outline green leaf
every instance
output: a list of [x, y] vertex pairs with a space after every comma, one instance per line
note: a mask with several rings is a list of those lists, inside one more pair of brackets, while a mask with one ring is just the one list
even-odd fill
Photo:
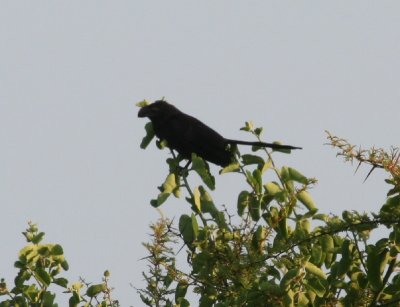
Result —
[[262, 133], [263, 129], [262, 127], [259, 127], [254, 129], [254, 134], [259, 137]]
[[170, 173], [167, 177], [164, 182], [160, 188], [161, 192], [158, 196], [156, 200], [151, 200], [150, 204], [154, 207], [158, 207], [163, 204], [174, 191], [178, 186], [177, 183], [177, 179], [175, 174], [174, 173]]
[[231, 172], [236, 172], [240, 170], [240, 166], [239, 163], [235, 162], [232, 163], [220, 170], [219, 174], [223, 174]]
[[288, 307], [292, 307], [296, 306], [294, 304], [294, 292], [291, 290], [289, 290], [284, 296], [283, 298], [284, 306]]
[[266, 193], [265, 197], [266, 196], [272, 197], [274, 199], [279, 202], [284, 202], [286, 199], [286, 195], [287, 195], [285, 190], [283, 190], [277, 182], [273, 181], [274, 182], [269, 182], [266, 184], [264, 186]]
[[37, 248], [38, 254], [40, 254], [42, 256], [50, 256], [50, 251], [52, 247], [52, 245], [50, 244], [42, 244], [38, 245], [38, 250]]
[[30, 231], [26, 232], [22, 232], [25, 237], [27, 241], [28, 242], [32, 242], [33, 236], [34, 238], [34, 233]]
[[280, 169], [280, 176], [282, 180], [282, 181], [286, 183], [290, 181], [291, 179], [289, 175], [288, 167], [284, 166]]
[[324, 251], [323, 253], [321, 246], [314, 244], [311, 249], [311, 256], [310, 261], [318, 266], [321, 266], [326, 256], [326, 252]]
[[155, 135], [152, 123], [150, 122], [148, 122], [145, 126], [146, 135], [142, 140], [141, 145], [140, 143], [140, 148], [145, 149], [149, 145], [151, 141], [154, 137]]
[[241, 128], [240, 129], [240, 130], [250, 132], [248, 131], [252, 131], [254, 127], [252, 122], [250, 120], [249, 122], [245, 122], [245, 126]]
[[183, 279], [178, 282], [175, 293], [175, 302], [178, 304], [180, 304], [182, 300], [185, 296], [187, 292], [188, 286], [188, 281]]
[[18, 260], [14, 262], [14, 267], [20, 269], [25, 268], [26, 264], [26, 263], [27, 262]]
[[89, 286], [86, 292], [86, 295], [90, 297], [94, 297], [99, 294], [106, 290], [106, 286], [103, 282], [102, 284], [97, 284]]
[[265, 187], [265, 188], [269, 195], [275, 196], [277, 194], [282, 192], [282, 190], [280, 186], [275, 182], [269, 182], [263, 186]]
[[339, 263], [338, 272], [339, 275], [342, 275], [348, 272], [352, 263], [352, 257], [350, 249], [350, 240], [347, 239], [343, 241], [341, 250], [342, 256], [342, 257]]
[[37, 244], [41, 242], [45, 234], [44, 232], [41, 232], [36, 235], [34, 236], [33, 237], [31, 241], [32, 243]]
[[28, 271], [24, 270], [20, 270], [15, 278], [14, 283], [15, 281], [15, 286], [18, 288], [22, 288], [24, 286], [24, 282], [29, 280], [31, 276], [31, 275]]
[[80, 298], [79, 295], [74, 292], [72, 296], [70, 297], [69, 302], [69, 307], [77, 307], [80, 302]]
[[215, 306], [214, 304], [216, 299], [214, 295], [210, 295], [207, 294], [203, 295], [202, 295], [199, 301], [199, 307], [211, 307]]
[[383, 286], [382, 275], [390, 256], [389, 254], [389, 250], [385, 248], [381, 251], [376, 247], [372, 247], [368, 254], [367, 259], [367, 277], [369, 282], [371, 286], [374, 291], [380, 291]]
[[329, 268], [331, 267], [333, 260], [334, 241], [332, 236], [330, 235], [325, 235], [321, 237], [320, 237], [319, 241], [323, 250], [326, 254], [324, 262], [326, 267]]
[[256, 230], [252, 237], [252, 245], [254, 249], [259, 250], [261, 251], [265, 244], [265, 241], [267, 237], [267, 232], [266, 228], [260, 225], [259, 225]]
[[304, 191], [299, 192], [296, 196], [299, 201], [312, 213], [316, 213], [318, 210], [316, 207], [316, 206], [309, 193], [308, 192], [303, 190]]
[[307, 282], [306, 286], [312, 291], [319, 297], [323, 297], [325, 295], [326, 289], [324, 285], [322, 283], [320, 279], [316, 278], [311, 278], [307, 280]]
[[386, 203], [382, 206], [381, 211], [381, 213], [386, 213], [390, 215], [396, 215], [396, 216], [400, 215], [400, 195], [397, 195], [393, 197], [389, 197], [386, 201]]
[[283, 238], [287, 239], [288, 237], [288, 232], [287, 219], [285, 218], [283, 218], [279, 220], [278, 225], [278, 233], [282, 235]]
[[79, 282], [75, 282], [71, 285], [71, 289], [72, 289], [74, 293], [79, 293], [80, 291], [80, 289], [82, 289], [84, 285], [83, 286], [82, 282], [78, 281]]
[[309, 181], [308, 178], [295, 169], [290, 167], [288, 169], [289, 177], [291, 180], [304, 184], [308, 184]]
[[396, 245], [394, 245], [390, 247], [390, 253], [389, 251], [390, 257], [397, 257], [397, 256], [400, 252], [400, 246]]
[[253, 172], [253, 177], [255, 181], [256, 185], [254, 187], [256, 191], [257, 194], [260, 194], [262, 190], [262, 175], [260, 170], [259, 169], [255, 169]]
[[26, 299], [20, 296], [16, 297], [15, 296], [14, 302], [15, 300], [15, 306], [14, 304], [11, 306], [16, 307], [28, 307], [27, 301], [25, 301], [29, 299], [27, 297]]
[[258, 184], [255, 178], [254, 178], [252, 173], [248, 170], [246, 170], [246, 180], [250, 186], [254, 189], [258, 188], [257, 187], [257, 183]]
[[195, 215], [193, 213], [191, 216], [191, 223], [192, 221], [191, 225], [193, 230], [194, 238], [197, 238], [199, 230], [197, 220]]
[[169, 194], [173, 192], [173, 191], [176, 187], [177, 186], [176, 181], [176, 176], [174, 173], [170, 173], [167, 177], [165, 181], [162, 186], [162, 191], [165, 193], [169, 193]]
[[23, 294], [28, 297], [31, 302], [36, 302], [38, 298], [40, 290], [35, 286], [37, 285], [31, 284], [31, 285], [27, 287], [23, 290]]
[[191, 216], [186, 215], [182, 215], [180, 218], [179, 223], [179, 230], [182, 236], [185, 243], [188, 244], [193, 242], [196, 238], [198, 231], [198, 226], [196, 227], [197, 221], [195, 225], [194, 222]]
[[68, 280], [65, 278], [57, 278], [53, 280], [54, 283], [62, 287], [67, 288], [68, 284]]
[[[184, 298], [183, 298], [181, 299], [180, 300], [179, 307], [189, 307], [190, 305], [189, 301]], [[170, 306], [172, 307], [172, 303]], [[167, 305], [166, 307], [168, 307]]]
[[359, 285], [362, 289], [366, 289], [368, 284], [368, 280], [366, 275], [365, 274], [360, 272], [361, 273], [357, 275], [357, 281]]
[[310, 301], [307, 297], [306, 293], [303, 293], [303, 292], [298, 295], [298, 300], [297, 305], [300, 306], [313, 306], [311, 305], [310, 305]]
[[[56, 295], [51, 293], [52, 292], [46, 291], [43, 295], [43, 305], [41, 306], [46, 306], [53, 307], [54, 302]], [[57, 306], [56, 304], [55, 306]]]
[[400, 186], [396, 187], [395, 187], [391, 189], [388, 191], [387, 196], [391, 196], [397, 194], [399, 194], [400, 192]]
[[192, 169], [197, 172], [200, 177], [205, 184], [206, 184], [209, 189], [214, 190], [215, 188], [215, 179], [211, 174], [210, 172], [208, 163], [205, 162], [202, 158], [197, 156], [196, 154], [192, 154]]
[[151, 205], [156, 208], [163, 204], [166, 201], [170, 194], [162, 193], [158, 195], [157, 199], [152, 199], [150, 202]]
[[243, 191], [239, 194], [237, 204], [237, 211], [239, 216], [241, 216], [243, 215], [246, 208], [248, 207], [250, 199], [250, 193], [247, 191]]
[[69, 265], [67, 261], [65, 260], [63, 261], [62, 261], [61, 265], [64, 270], [67, 271], [69, 269]]
[[141, 101], [136, 103], [135, 105], [141, 108], [146, 106], [149, 105], [149, 102], [145, 100], [143, 100]]
[[329, 216], [327, 214], [323, 214], [322, 213], [314, 215], [312, 219], [315, 220], [320, 220], [326, 222], [329, 220]]
[[297, 277], [300, 272], [301, 271], [297, 268], [292, 268], [294, 269], [290, 269], [282, 278], [280, 284], [281, 289], [284, 291], [286, 291], [291, 288], [292, 285], [293, 287], [292, 281]]
[[279, 212], [276, 207], [270, 207], [269, 211], [262, 215], [264, 219], [270, 227], [275, 228], [277, 227], [280, 220]]
[[224, 213], [219, 211], [213, 202], [213, 201], [210, 195], [205, 189], [203, 186], [199, 186], [200, 196], [201, 207], [201, 211], [204, 213], [209, 213], [217, 224], [219, 228], [227, 228], [226, 220], [225, 217]]
[[47, 287], [49, 286], [51, 282], [51, 278], [49, 274], [42, 268], [36, 268], [35, 273], [36, 278]]
[[309, 273], [314, 275], [322, 279], [326, 279], [327, 278], [324, 272], [318, 267], [312, 263], [310, 262], [306, 262], [305, 265], [305, 270]]
[[309, 234], [310, 232], [311, 227], [310, 220], [308, 219], [302, 219], [297, 223], [299, 227], [304, 233]]
[[63, 255], [63, 249], [61, 245], [57, 244], [55, 244], [51, 249], [51, 253], [53, 256], [62, 255]]
[[210, 195], [205, 189], [203, 186], [199, 186], [200, 196], [201, 211], [205, 213], [210, 213], [214, 218], [214, 216], [218, 211], [218, 210], [213, 202], [213, 201]]
[[168, 143], [167, 141], [163, 139], [164, 140], [156, 140], [156, 144], [157, 148], [161, 150], [168, 147]]
[[201, 209], [200, 192], [198, 187], [196, 187], [193, 191], [194, 202], [195, 206], [196, 212], [201, 212]]
[[242, 160], [244, 165], [249, 165], [256, 164], [259, 166], [265, 165], [263, 164], [265, 163], [264, 159], [258, 156], [250, 154], [245, 154], [241, 156]]
[[35, 245], [29, 244], [20, 250], [19, 255], [19, 259], [24, 262], [26, 262], [23, 260], [29, 260], [33, 257], [37, 255], [37, 246]]
[[270, 168], [272, 165], [272, 160], [268, 159], [262, 166], [261, 171], [262, 174], [269, 169], [270, 169]]
[[261, 208], [260, 203], [256, 197], [253, 196], [255, 195], [250, 195], [250, 201], [249, 212], [251, 217], [253, 221], [257, 221], [260, 219], [261, 215]]

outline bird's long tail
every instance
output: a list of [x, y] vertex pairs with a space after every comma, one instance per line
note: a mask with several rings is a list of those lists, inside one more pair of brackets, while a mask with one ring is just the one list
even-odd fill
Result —
[[267, 147], [273, 149], [278, 149], [276, 150], [283, 149], [290, 149], [288, 150], [297, 149], [302, 149], [301, 147], [297, 147], [289, 145], [285, 145], [273, 143], [258, 142], [244, 141], [228, 139], [226, 139], [226, 142], [230, 144], [245, 145], [256, 146], [263, 147]]

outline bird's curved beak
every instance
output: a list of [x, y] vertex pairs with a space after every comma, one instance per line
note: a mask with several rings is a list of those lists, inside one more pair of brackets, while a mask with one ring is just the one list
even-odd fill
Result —
[[143, 107], [139, 110], [138, 115], [139, 118], [147, 117], [149, 112], [149, 111], [147, 106], [146, 106], [144, 107]]

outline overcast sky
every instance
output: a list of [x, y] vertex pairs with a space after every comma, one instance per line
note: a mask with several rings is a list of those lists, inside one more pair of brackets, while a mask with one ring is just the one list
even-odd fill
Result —
[[[71, 281], [83, 276], [89, 281], [99, 281], [105, 268], [111, 270], [111, 283], [116, 289], [114, 295], [125, 306], [141, 306], [140, 300], [131, 285], [144, 288], [141, 273], [147, 264], [139, 259], [146, 255], [141, 242], [148, 240], [148, 225], [160, 216], [149, 204], [167, 173], [167, 151], [160, 151], [152, 144], [145, 152], [139, 148], [146, 120], [138, 118], [135, 103], [143, 99], [154, 100], [163, 97], [185, 112], [195, 116], [229, 138], [252, 139], [239, 129], [247, 119], [264, 128], [264, 141], [278, 140], [305, 148], [290, 155], [275, 154], [277, 165], [289, 165], [320, 181], [311, 192], [321, 212], [339, 214], [343, 209], [376, 210], [384, 202], [387, 189], [382, 172], [377, 171], [363, 184], [368, 169], [363, 168], [354, 176], [354, 168], [335, 157], [336, 151], [324, 145], [326, 129], [358, 145], [384, 147], [399, 146], [400, 85], [400, 1], [109, 1], [0, 1], [0, 199], [0, 275], [11, 284], [16, 272], [13, 267], [18, 251], [25, 243], [21, 234], [28, 220], [36, 221], [46, 234], [46, 241], [61, 243], [71, 268], [66, 275]], [[217, 192], [212, 194], [218, 206], [225, 204], [235, 213], [237, 194], [243, 186], [243, 178], [236, 174], [218, 175], [216, 166]], [[161, 208], [170, 219], [190, 210], [184, 200], [171, 199]]]

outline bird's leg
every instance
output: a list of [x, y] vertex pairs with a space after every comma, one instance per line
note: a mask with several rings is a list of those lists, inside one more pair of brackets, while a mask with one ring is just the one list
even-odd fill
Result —
[[179, 164], [182, 159], [179, 155], [177, 157], [175, 153], [171, 148], [171, 153], [173, 157], [174, 160], [179, 160], [176, 166], [176, 171], [177, 175], [183, 176], [187, 176], [187, 172], [188, 168], [192, 161], [189, 159], [187, 163], [183, 166], [185, 167], [181, 167]]
[[188, 160], [184, 167], [182, 167], [178, 165], [178, 175], [179, 175], [183, 177], [187, 177], [188, 173], [188, 168], [192, 161], [190, 160]]
[[188, 168], [192, 161], [191, 160], [190, 158], [182, 169], [184, 170], [188, 169]]

